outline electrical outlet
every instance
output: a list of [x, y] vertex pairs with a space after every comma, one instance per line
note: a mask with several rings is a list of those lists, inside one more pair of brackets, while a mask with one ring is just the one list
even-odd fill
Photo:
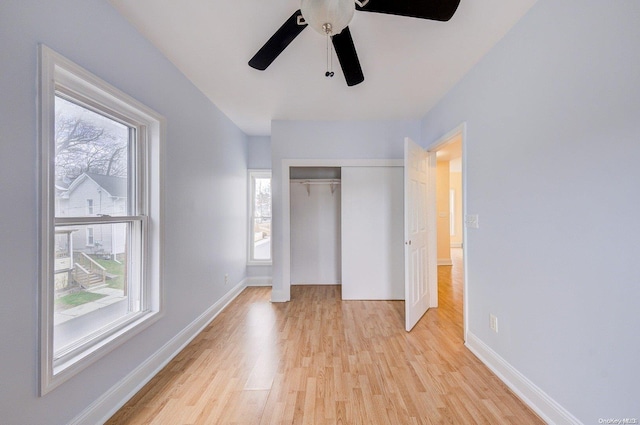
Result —
[[495, 315], [491, 314], [490, 315], [490, 327], [494, 332], [498, 333], [498, 319]]
[[226, 274], [224, 276], [224, 284], [227, 285], [228, 285], [229, 281], [229, 276], [230, 275]]

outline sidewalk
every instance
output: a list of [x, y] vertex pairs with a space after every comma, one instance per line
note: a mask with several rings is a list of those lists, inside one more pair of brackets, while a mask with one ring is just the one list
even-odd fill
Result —
[[54, 317], [54, 323], [58, 325], [77, 317], [105, 307], [122, 300], [126, 298], [123, 294], [123, 290], [105, 287], [93, 290], [87, 292], [106, 295], [106, 296], [98, 300], [89, 302], [63, 311], [55, 312]]

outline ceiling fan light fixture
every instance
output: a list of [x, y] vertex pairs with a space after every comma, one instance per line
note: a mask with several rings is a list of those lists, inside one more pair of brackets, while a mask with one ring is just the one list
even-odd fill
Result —
[[335, 35], [341, 33], [343, 29], [347, 27], [352, 20], [355, 10], [355, 4], [354, 0], [301, 0], [301, 12], [304, 19], [309, 26], [322, 35]]

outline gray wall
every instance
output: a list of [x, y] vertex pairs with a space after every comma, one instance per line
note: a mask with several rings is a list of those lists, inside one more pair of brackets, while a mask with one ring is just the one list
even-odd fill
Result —
[[270, 136], [249, 136], [248, 141], [248, 168], [255, 169], [271, 169], [271, 141]]
[[[246, 197], [247, 137], [111, 7], [103, 0], [5, 0], [0, 3], [0, 187], [0, 270], [2, 293], [0, 300], [0, 421], [3, 425], [66, 424], [171, 339], [225, 294], [224, 274], [228, 272], [230, 283], [239, 283], [245, 276], [246, 254], [247, 202]], [[38, 397], [37, 216], [37, 164], [36, 109], [37, 45], [41, 42], [47, 45], [165, 116], [167, 120], [164, 184], [164, 250], [165, 317], [44, 397]]]
[[[517, 25], [426, 117], [421, 128], [425, 147], [462, 122], [467, 121], [467, 214], [479, 214], [480, 229], [467, 229], [469, 331], [583, 423], [596, 424], [600, 418], [640, 418], [640, 345], [639, 330], [640, 270], [637, 265], [640, 254], [638, 210], [640, 94], [640, 3], [636, 1], [566, 0], [540, 0]], [[489, 330], [489, 313], [499, 317], [499, 334]]]

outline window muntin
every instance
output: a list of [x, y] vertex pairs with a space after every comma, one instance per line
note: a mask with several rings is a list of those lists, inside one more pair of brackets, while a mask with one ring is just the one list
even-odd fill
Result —
[[271, 172], [253, 170], [249, 172], [250, 191], [250, 208], [249, 241], [249, 264], [271, 264], [271, 224], [272, 220], [271, 213]]
[[40, 296], [41, 318], [41, 394], [46, 393], [159, 318], [161, 298], [160, 283], [160, 160], [164, 123], [162, 117], [46, 47], [41, 45], [40, 108], [41, 167], [41, 263]]

